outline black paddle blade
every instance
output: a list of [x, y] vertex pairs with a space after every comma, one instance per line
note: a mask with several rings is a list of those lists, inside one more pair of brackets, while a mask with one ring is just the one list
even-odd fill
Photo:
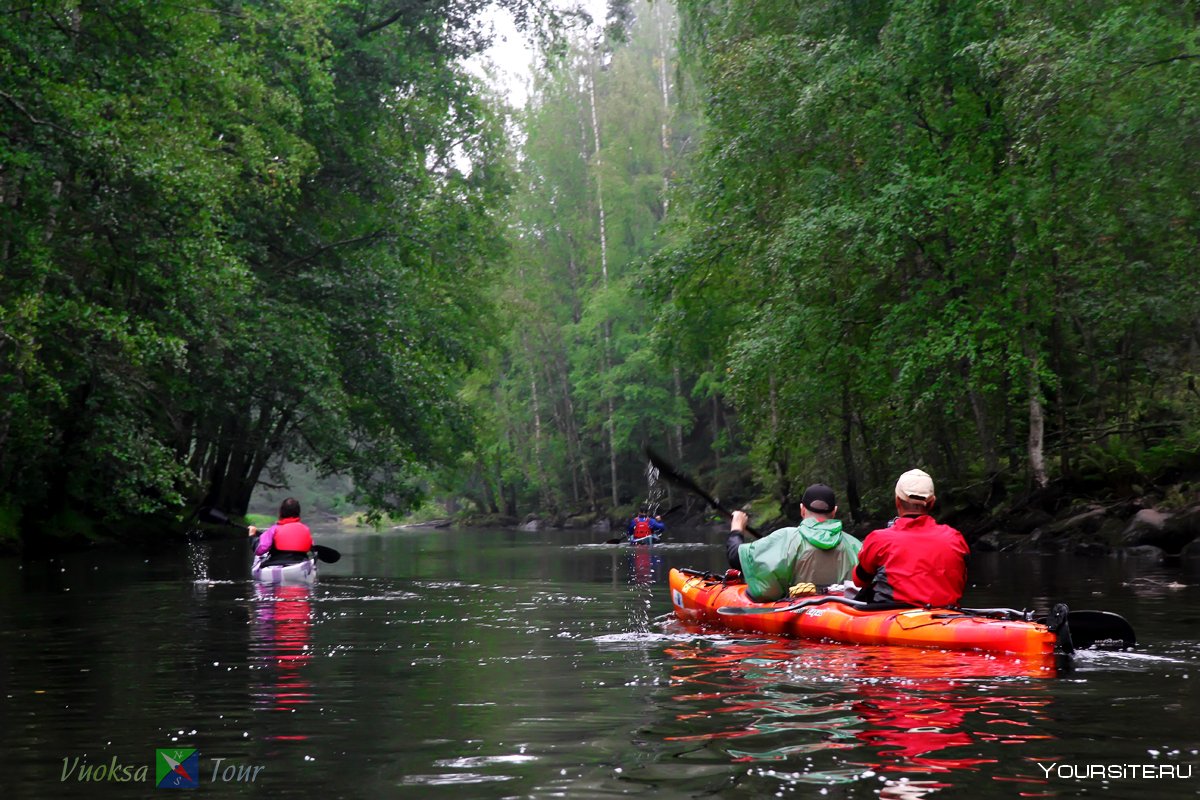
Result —
[[1130, 623], [1119, 615], [1111, 612], [1092, 610], [1071, 610], [1066, 617], [1073, 642], [1076, 649], [1095, 647], [1106, 648], [1127, 648], [1136, 645], [1137, 641], [1135, 632]]
[[625, 541], [625, 537], [618, 537], [616, 538], [612, 538], [605, 540], [605, 544], [619, 544]]
[[334, 563], [341, 559], [341, 555], [339, 551], [330, 547], [313, 544], [312, 549], [319, 560], [328, 563]]

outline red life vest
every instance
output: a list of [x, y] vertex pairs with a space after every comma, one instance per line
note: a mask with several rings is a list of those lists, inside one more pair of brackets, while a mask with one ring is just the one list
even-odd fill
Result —
[[635, 521], [633, 533], [634, 539], [640, 539], [651, 535], [652, 531], [649, 518], [643, 517], [638, 517]]
[[289, 552], [307, 552], [312, 549], [313, 542], [310, 529], [297, 518], [288, 518], [278, 520], [272, 542], [272, 549], [276, 551]]

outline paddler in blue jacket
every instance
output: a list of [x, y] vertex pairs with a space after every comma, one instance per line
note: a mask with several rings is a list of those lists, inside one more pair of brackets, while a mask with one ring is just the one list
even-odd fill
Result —
[[636, 516], [630, 520], [627, 526], [627, 534], [631, 544], [645, 543], [649, 544], [658, 540], [660, 535], [665, 529], [665, 525], [657, 518], [650, 515], [648, 506], [642, 506]]
[[781, 528], [756, 541], [746, 543], [743, 536], [749, 517], [742, 511], [732, 512], [731, 532], [727, 540], [727, 553], [730, 566], [742, 572], [751, 598], [760, 602], [774, 601], [786, 596], [791, 588], [803, 584], [828, 585], [849, 580], [857, 563], [861, 542], [843, 531], [841, 521], [835, 518], [837, 512], [836, 497], [832, 488], [823, 484], [814, 484], [805, 490], [801, 503], [801, 524], [797, 527]]

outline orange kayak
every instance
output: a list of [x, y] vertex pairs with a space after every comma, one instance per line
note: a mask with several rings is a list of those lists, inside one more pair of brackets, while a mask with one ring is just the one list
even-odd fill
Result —
[[675, 615], [685, 621], [719, 625], [729, 629], [854, 644], [893, 645], [954, 650], [974, 650], [1045, 658], [1061, 651], [1056, 632], [1042, 623], [1025, 619], [1005, 619], [960, 609], [862, 609], [837, 596], [823, 595], [786, 599], [772, 603], [758, 603], [747, 596], [745, 583], [727, 583], [719, 576], [672, 569], [668, 578]]

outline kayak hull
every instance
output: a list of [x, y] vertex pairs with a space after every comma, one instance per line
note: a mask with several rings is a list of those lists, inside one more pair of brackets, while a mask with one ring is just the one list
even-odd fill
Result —
[[289, 564], [281, 564], [262, 566], [264, 559], [258, 556], [252, 564], [252, 578], [260, 583], [276, 585], [310, 585], [314, 583], [317, 577], [317, 559], [312, 557], [300, 562]]
[[[1045, 625], [1033, 621], [997, 619], [952, 609], [910, 609], [864, 610], [843, 604], [837, 596], [791, 598], [772, 603], [758, 603], [747, 597], [745, 583], [727, 584], [718, 577], [688, 574], [673, 568], [668, 577], [675, 614], [680, 620], [716, 625], [729, 629], [851, 644], [889, 645], [1016, 654], [1033, 657], [1054, 656], [1057, 644], [1057, 634]], [[724, 607], [772, 609], [795, 605], [801, 599], [807, 604], [801, 609], [750, 614], [720, 614], [719, 609]]]

